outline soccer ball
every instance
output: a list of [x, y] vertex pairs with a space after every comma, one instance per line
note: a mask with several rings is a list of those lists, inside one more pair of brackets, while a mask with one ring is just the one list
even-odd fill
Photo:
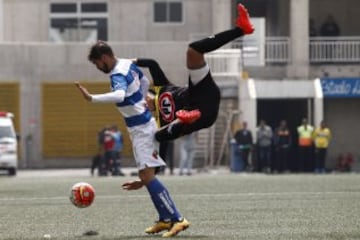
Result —
[[89, 184], [85, 182], [80, 182], [75, 184], [71, 187], [70, 196], [69, 198], [73, 205], [79, 208], [85, 208], [90, 206], [94, 200], [95, 196], [95, 189]]

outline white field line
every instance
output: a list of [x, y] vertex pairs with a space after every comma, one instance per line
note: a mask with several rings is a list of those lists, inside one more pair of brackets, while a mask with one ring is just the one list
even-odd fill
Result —
[[[295, 196], [293, 195], [302, 196], [311, 195], [315, 196], [326, 195], [342, 195], [353, 194], [358, 195], [360, 192], [355, 192], [333, 191], [329, 191], [325, 192], [284, 192], [278, 193], [280, 192], [256, 193], [221, 193], [187, 194], [170, 194], [177, 198], [183, 198], [181, 197], [187, 198], [191, 197], [192, 198], [197, 197], [201, 198], [206, 197], [218, 198], [229, 197], [240, 197], [259, 196], [259, 197], [263, 196], [267, 197], [268, 196], [285, 196], [290, 195]], [[53, 200], [58, 200], [69, 199], [65, 196], [55, 196], [53, 197], [18, 197], [20, 198], [13, 197], [9, 198], [5, 197], [4, 198], [0, 198], [0, 202], [9, 201], [30, 201]], [[146, 194], [142, 194], [140, 195], [104, 195], [96, 196], [96, 199], [115, 199], [136, 198], [147, 198], [150, 196]]]

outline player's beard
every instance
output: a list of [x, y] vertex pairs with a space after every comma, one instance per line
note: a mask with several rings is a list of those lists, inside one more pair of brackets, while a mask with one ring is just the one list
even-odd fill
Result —
[[107, 74], [110, 73], [111, 70], [109, 66], [105, 63], [103, 63], [103, 66], [100, 70]]

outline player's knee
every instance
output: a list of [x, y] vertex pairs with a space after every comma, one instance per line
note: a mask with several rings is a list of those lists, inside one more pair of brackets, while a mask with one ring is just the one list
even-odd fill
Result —
[[139, 171], [139, 177], [141, 181], [142, 181], [144, 185], [147, 185], [155, 176], [155, 170], [154, 168], [150, 168], [148, 167]]
[[204, 66], [205, 62], [204, 55], [201, 53], [190, 47], [189, 47], [187, 51], [187, 67], [191, 69], [195, 69]]

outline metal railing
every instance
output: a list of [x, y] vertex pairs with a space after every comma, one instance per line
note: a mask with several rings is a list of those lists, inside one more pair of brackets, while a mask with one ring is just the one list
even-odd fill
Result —
[[239, 77], [241, 72], [241, 53], [240, 49], [219, 49], [206, 55], [206, 60], [208, 64], [212, 70], [212, 75], [214, 76], [229, 77]]
[[360, 63], [360, 37], [311, 37], [310, 39], [309, 54], [310, 62], [313, 63]]
[[[309, 43], [309, 61], [314, 64], [333, 63], [360, 63], [360, 36], [353, 37], [349, 36], [343, 36], [341, 37], [311, 37]], [[265, 42], [261, 43], [257, 42], [244, 41], [240, 40], [236, 41], [232, 44], [232, 48], [240, 48], [243, 52], [244, 63], [246, 66], [248, 62], [253, 65], [254, 61], [260, 63], [256, 65], [283, 64], [288, 64], [291, 60], [291, 42], [289, 37], [266, 37]]]

